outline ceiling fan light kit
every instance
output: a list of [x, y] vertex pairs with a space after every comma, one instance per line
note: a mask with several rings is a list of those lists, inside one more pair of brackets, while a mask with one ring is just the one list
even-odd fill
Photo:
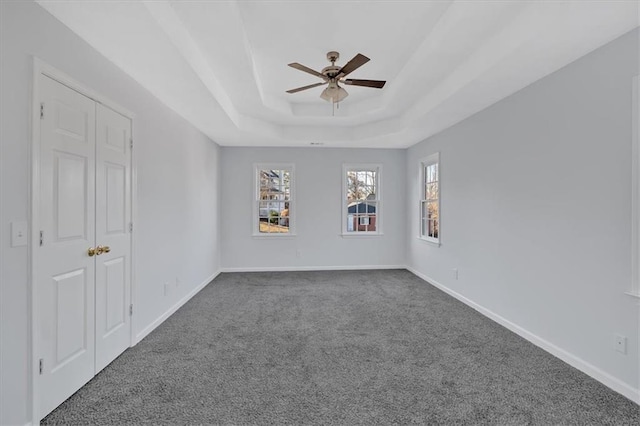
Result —
[[331, 65], [324, 68], [319, 72], [298, 63], [293, 63], [287, 64], [291, 67], [323, 79], [323, 82], [288, 90], [287, 93], [295, 93], [312, 88], [324, 85], [329, 85], [322, 92], [320, 96], [323, 99], [334, 104], [342, 101], [348, 96], [348, 92], [344, 88], [340, 87], [338, 83], [357, 86], [376, 88], [380, 89], [384, 87], [386, 81], [374, 80], [350, 79], [345, 79], [346, 76], [360, 67], [371, 59], [359, 53], [342, 67], [336, 66], [335, 63], [339, 58], [339, 53], [335, 51], [329, 51], [326, 56], [331, 63]]
[[348, 92], [337, 84], [336, 82], [330, 82], [327, 88], [323, 90], [320, 96], [323, 99], [327, 101], [336, 103], [342, 101], [348, 96]]

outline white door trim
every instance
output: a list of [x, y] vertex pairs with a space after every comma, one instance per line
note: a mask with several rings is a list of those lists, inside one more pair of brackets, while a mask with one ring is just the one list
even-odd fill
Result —
[[640, 298], [640, 128], [640, 75], [636, 75], [632, 81], [632, 183], [632, 275], [630, 289], [626, 294], [633, 297]]
[[[40, 420], [37, 407], [38, 383], [37, 379], [39, 363], [39, 352], [36, 329], [38, 322], [38, 311], [34, 305], [35, 297], [35, 287], [34, 282], [35, 270], [39, 263], [38, 255], [40, 220], [37, 213], [39, 210], [40, 190], [39, 186], [40, 156], [39, 146], [40, 142], [40, 107], [41, 89], [39, 83], [40, 75], [44, 75], [125, 116], [131, 120], [132, 126], [131, 133], [133, 139], [134, 131], [135, 115], [130, 111], [100, 94], [85, 86], [65, 73], [51, 66], [37, 57], [33, 57], [32, 90], [32, 105], [30, 117], [31, 125], [31, 142], [29, 146], [29, 163], [31, 168], [30, 172], [28, 217], [29, 221], [28, 280], [29, 285], [28, 294], [28, 314], [30, 319], [29, 330], [30, 334], [29, 339], [30, 365], [29, 374], [30, 388], [28, 405], [31, 413], [31, 424], [38, 424]], [[135, 153], [132, 149], [131, 158], [131, 215], [134, 225], [137, 220], [137, 179]], [[134, 304], [136, 270], [135, 233], [133, 233], [131, 240], [131, 303]], [[131, 346], [135, 345], [134, 322], [136, 315], [132, 315], [130, 324]]]

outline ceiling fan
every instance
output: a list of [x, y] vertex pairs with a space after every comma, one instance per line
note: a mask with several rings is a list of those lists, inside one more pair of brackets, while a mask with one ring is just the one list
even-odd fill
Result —
[[335, 63], [339, 57], [339, 53], [335, 51], [329, 51], [326, 56], [331, 63], [331, 65], [324, 68], [319, 72], [298, 63], [290, 63], [288, 66], [321, 78], [323, 82], [313, 84], [289, 90], [286, 92], [291, 94], [312, 88], [324, 85], [329, 85], [323, 91], [320, 97], [325, 100], [334, 103], [340, 102], [348, 96], [348, 92], [343, 88], [337, 83], [342, 83], [346, 85], [369, 87], [382, 89], [387, 81], [374, 80], [352, 79], [345, 79], [346, 76], [368, 62], [369, 58], [359, 53], [342, 67], [336, 66]]

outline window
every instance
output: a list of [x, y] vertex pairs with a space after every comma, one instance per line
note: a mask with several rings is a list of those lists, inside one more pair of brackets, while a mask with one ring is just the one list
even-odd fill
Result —
[[293, 189], [294, 169], [293, 164], [257, 164], [255, 168], [255, 190], [253, 218], [254, 235], [267, 236], [281, 236], [292, 235], [294, 230], [294, 193]]
[[380, 189], [381, 165], [361, 164], [344, 164], [343, 169], [343, 220], [342, 231], [343, 235], [381, 235], [381, 196]]
[[429, 156], [421, 161], [420, 196], [420, 238], [430, 242], [439, 243], [440, 227], [440, 202], [439, 169], [439, 152]]

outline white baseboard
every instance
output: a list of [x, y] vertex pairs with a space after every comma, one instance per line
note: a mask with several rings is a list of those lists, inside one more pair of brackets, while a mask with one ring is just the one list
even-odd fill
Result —
[[188, 301], [193, 297], [220, 274], [222, 270], [219, 270], [206, 279], [190, 292], [172, 306], [163, 314], [137, 334], [135, 342], [138, 343], [154, 330]]
[[343, 270], [367, 270], [390, 269], [407, 269], [405, 265], [360, 265], [356, 266], [352, 265], [346, 265], [344, 266], [296, 266], [274, 267], [240, 267], [222, 268], [220, 272], [282, 272], [305, 271], [320, 271]]
[[523, 328], [447, 287], [435, 280], [408, 266], [406, 269], [430, 284], [462, 302], [494, 321], [539, 347], [598, 381], [636, 403], [640, 405], [640, 389], [636, 389], [589, 363]]

